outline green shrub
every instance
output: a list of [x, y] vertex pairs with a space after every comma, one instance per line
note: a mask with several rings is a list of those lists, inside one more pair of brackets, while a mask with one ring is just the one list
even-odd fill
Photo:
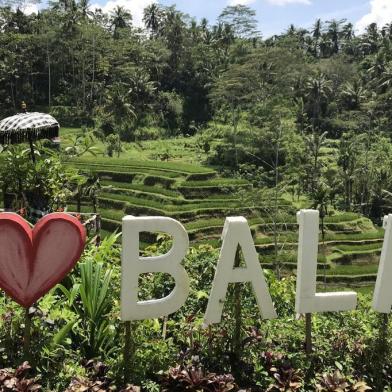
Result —
[[200, 173], [214, 173], [216, 172], [212, 169], [205, 167], [178, 162], [171, 162], [149, 161], [148, 160], [138, 161], [129, 159], [119, 158], [112, 158], [114, 159], [99, 157], [85, 157], [79, 158], [73, 162], [78, 164], [87, 165], [91, 164], [106, 165], [115, 165], [124, 167], [128, 167], [150, 169], [158, 169], [162, 171], [174, 172], [183, 175], [195, 174]]

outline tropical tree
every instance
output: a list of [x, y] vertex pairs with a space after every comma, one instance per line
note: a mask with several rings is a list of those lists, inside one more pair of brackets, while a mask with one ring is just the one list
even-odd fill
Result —
[[120, 30], [123, 29], [131, 27], [132, 20], [132, 16], [131, 13], [121, 6], [118, 6], [112, 11], [110, 19], [111, 26], [113, 29], [113, 34], [114, 38], [118, 39], [119, 38]]
[[312, 122], [312, 126], [314, 130], [320, 129], [320, 122], [322, 114], [325, 113], [326, 109], [332, 89], [332, 84], [330, 80], [324, 74], [320, 73], [314, 77], [310, 77], [307, 81], [305, 87], [305, 96], [308, 108], [308, 115]]
[[340, 51], [341, 43], [341, 39], [343, 34], [342, 27], [342, 26], [345, 22], [345, 20], [333, 20], [326, 22], [327, 26], [326, 33], [327, 37], [329, 38], [331, 42], [332, 52], [334, 54], [338, 53]]
[[343, 86], [341, 92], [342, 102], [348, 109], [352, 110], [356, 110], [360, 108], [361, 103], [365, 100], [366, 96], [366, 92], [365, 88], [361, 85], [360, 81], [356, 80], [353, 82], [346, 82]]
[[151, 32], [151, 36], [156, 37], [160, 31], [162, 27], [162, 25], [164, 18], [164, 12], [162, 8], [157, 4], [156, 3], [152, 3], [144, 9], [143, 20], [144, 23], [146, 28]]
[[259, 33], [257, 27], [256, 12], [252, 9], [246, 5], [238, 4], [239, 5], [230, 6], [226, 7], [219, 16], [218, 20], [221, 24], [230, 26], [231, 29], [236, 37], [248, 39], [257, 37]]
[[320, 156], [321, 148], [326, 144], [327, 140], [327, 132], [325, 132], [320, 135], [316, 130], [310, 135], [305, 135], [305, 144], [307, 152], [308, 164], [308, 174], [310, 178], [310, 191], [312, 194], [316, 194], [321, 173]]

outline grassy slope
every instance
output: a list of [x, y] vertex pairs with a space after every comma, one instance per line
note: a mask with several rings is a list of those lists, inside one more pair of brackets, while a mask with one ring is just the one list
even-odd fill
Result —
[[[173, 139], [165, 141], [154, 141], [126, 144], [120, 158], [114, 158], [85, 156], [69, 163], [85, 171], [99, 173], [106, 188], [101, 196], [101, 210], [104, 230], [110, 231], [120, 226], [122, 215], [129, 213], [147, 215], [162, 215], [173, 216], [183, 221], [193, 243], [208, 243], [218, 247], [225, 216], [242, 213], [248, 220], [253, 232], [261, 260], [265, 266], [274, 267], [272, 225], [271, 219], [261, 213], [247, 207], [237, 196], [236, 191], [244, 186], [249, 186], [245, 181], [234, 179], [223, 179], [212, 168], [201, 165], [207, 156], [196, 147], [195, 137]], [[320, 246], [319, 263], [326, 266], [319, 270], [320, 275], [335, 276], [333, 284], [339, 284], [339, 276], [369, 276], [378, 271], [376, 261], [382, 242], [383, 230], [375, 228], [370, 221], [354, 213], [339, 213], [325, 219], [326, 234], [323, 247]], [[290, 269], [295, 268], [297, 240], [296, 221], [295, 214], [291, 213], [279, 226], [280, 261], [285, 263]], [[307, 198], [294, 199], [288, 194], [284, 194], [280, 204], [290, 205], [293, 211], [302, 208], [310, 208]], [[75, 129], [62, 129], [63, 145], [68, 145], [79, 130]], [[336, 152], [335, 148], [325, 147], [322, 152], [322, 159], [332, 161]], [[157, 159], [162, 152], [168, 152], [171, 158], [167, 163]], [[89, 211], [88, 201], [84, 202], [83, 211]], [[99, 142], [96, 147], [103, 152], [105, 147]]]

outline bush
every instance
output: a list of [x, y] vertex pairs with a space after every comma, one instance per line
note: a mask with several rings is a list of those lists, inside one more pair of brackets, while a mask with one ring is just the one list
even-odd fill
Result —
[[78, 107], [66, 106], [51, 106], [50, 110], [50, 114], [57, 119], [58, 122], [64, 127], [80, 127], [82, 124], [91, 128], [94, 124], [89, 114], [84, 112]]
[[153, 127], [140, 127], [142, 128], [137, 128], [134, 133], [135, 140], [139, 141], [148, 140], [156, 140], [162, 138], [165, 133], [165, 130], [161, 128]]

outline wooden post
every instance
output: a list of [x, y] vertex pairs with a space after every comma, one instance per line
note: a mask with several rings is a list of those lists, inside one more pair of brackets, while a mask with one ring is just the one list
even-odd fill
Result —
[[389, 315], [388, 313], [384, 313], [383, 316], [383, 328], [385, 328], [385, 332], [387, 330], [388, 326], [389, 319]]
[[128, 384], [131, 380], [131, 371], [133, 356], [133, 351], [132, 332], [132, 328], [131, 321], [127, 321], [124, 323], [125, 331], [125, 337], [123, 358], [124, 362], [124, 385]]
[[100, 246], [101, 242], [101, 216], [100, 214], [96, 214], [96, 245], [97, 247]]
[[28, 137], [30, 148], [31, 155], [32, 159], [32, 161], [35, 165], [36, 162], [35, 153], [32, 137], [30, 134]]
[[306, 313], [305, 316], [306, 320], [305, 335], [306, 333], [305, 344], [306, 354], [309, 355], [312, 353], [312, 328], [311, 313]]
[[[238, 366], [236, 366], [240, 360], [242, 355], [241, 328], [242, 330], [241, 303], [241, 287], [240, 283], [235, 283], [234, 291], [233, 295], [234, 303], [234, 319], [235, 323], [234, 328], [232, 342], [233, 362], [232, 366], [233, 368], [232, 372], [237, 373]], [[239, 247], [236, 253], [234, 265], [235, 269], [239, 267], [241, 261]], [[241, 375], [237, 374], [237, 378]]]
[[31, 364], [31, 354], [30, 350], [31, 342], [31, 317], [29, 313], [29, 307], [25, 308], [24, 324], [25, 324], [24, 328], [23, 349], [24, 360], [30, 362]]

